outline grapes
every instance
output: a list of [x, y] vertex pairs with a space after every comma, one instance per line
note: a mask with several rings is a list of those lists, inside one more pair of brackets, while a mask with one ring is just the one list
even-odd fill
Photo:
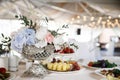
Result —
[[56, 60], [54, 57], [53, 60], [50, 62], [53, 63], [57, 62], [58, 63], [62, 61], [60, 59]]
[[118, 66], [114, 63], [111, 63], [107, 61], [109, 60], [99, 60], [95, 62], [93, 62], [92, 67], [107, 68], [110, 68]]
[[58, 63], [62, 61], [61, 60], [57, 60]]
[[56, 59], [54, 57], [52, 61], [51, 62], [51, 63], [55, 63], [56, 61]]

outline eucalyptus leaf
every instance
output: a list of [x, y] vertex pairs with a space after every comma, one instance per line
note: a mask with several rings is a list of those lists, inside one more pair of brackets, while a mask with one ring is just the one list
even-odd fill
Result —
[[8, 39], [6, 36], [5, 39]]
[[47, 17], [45, 17], [45, 20], [48, 22], [49, 21]]
[[15, 15], [15, 18], [18, 18], [18, 15]]
[[1, 34], [4, 39], [4, 34], [2, 32]]
[[20, 24], [24, 24], [25, 26], [29, 26], [29, 27], [34, 29], [36, 25], [36, 23], [35, 23], [31, 20], [27, 19], [27, 17], [22, 15], [17, 16], [15, 17], [18, 18], [18, 19], [23, 21], [24, 22]]
[[76, 48], [77, 50], [78, 48], [78, 46], [73, 43], [69, 45], [72, 46]]

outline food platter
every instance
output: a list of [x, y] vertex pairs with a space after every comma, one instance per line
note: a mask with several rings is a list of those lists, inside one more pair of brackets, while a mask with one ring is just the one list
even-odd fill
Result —
[[105, 69], [101, 69], [95, 70], [95, 72], [96, 74], [101, 76], [105, 78], [106, 76], [102, 74], [101, 73], [102, 70], [111, 70], [115, 68], [103, 68]]
[[87, 63], [82, 64], [83, 67], [95, 70], [99, 69], [103, 69], [101, 68], [89, 66], [88, 65], [89, 62]]
[[73, 72], [71, 73], [75, 72], [79, 72], [84, 70], [85, 69], [81, 66], [83, 65], [80, 65], [77, 61], [73, 60], [68, 60], [66, 61], [54, 58], [52, 59], [54, 60], [47, 62], [42, 62], [42, 64], [49, 72], [56, 73], [56, 72], [59, 73], [69, 73]]
[[0, 80], [15, 80], [13, 79], [17, 76], [16, 75], [6, 70], [6, 68], [2, 67], [0, 67]]
[[55, 54], [54, 52], [55, 56], [57, 56], [61, 57], [62, 60], [66, 60], [75, 59], [75, 52], [73, 48], [69, 47], [64, 47], [60, 49], [56, 51], [55, 50]]
[[85, 66], [85, 67], [93, 69], [97, 69], [108, 68], [114, 68], [118, 66], [115, 62], [112, 62], [106, 59], [101, 59], [103, 60], [91, 61], [90, 61], [83, 65]]
[[[114, 68], [107, 68], [95, 70], [95, 72], [96, 74], [101, 76], [104, 77], [102, 80], [107, 80], [104, 78], [107, 78], [106, 73], [108, 76], [108, 71], [111, 70], [115, 70], [116, 69], [120, 70], [120, 68], [118, 67]], [[104, 74], [103, 72], [104, 70]], [[110, 73], [111, 75], [111, 72]]]

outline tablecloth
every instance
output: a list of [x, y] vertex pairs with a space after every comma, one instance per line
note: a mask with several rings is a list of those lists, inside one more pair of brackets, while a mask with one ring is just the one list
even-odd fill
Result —
[[84, 67], [80, 70], [79, 71], [67, 72], [54, 72], [49, 74], [44, 78], [43, 79], [37, 78], [23, 77], [21, 77], [21, 76], [25, 70], [25, 66], [26, 65], [22, 64], [20, 65], [19, 66], [18, 71], [14, 72], [10, 72], [13, 74], [15, 74], [15, 78], [12, 80], [101, 80], [103, 77], [96, 74], [94, 69], [92, 69]]

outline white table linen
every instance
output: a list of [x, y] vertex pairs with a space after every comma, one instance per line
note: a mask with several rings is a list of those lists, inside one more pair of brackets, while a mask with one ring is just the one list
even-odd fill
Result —
[[22, 74], [25, 70], [25, 65], [21, 65], [20, 64], [19, 69], [17, 72], [13, 72], [11, 73], [16, 74], [16, 78], [13, 80], [99, 80], [103, 77], [97, 75], [97, 74], [94, 73], [94, 70], [85, 68], [81, 70], [76, 72], [77, 71], [73, 72], [64, 72], [60, 73], [58, 72], [52, 73], [46, 76], [44, 79], [34, 78], [26, 77], [28, 78], [22, 77], [21, 76]]

